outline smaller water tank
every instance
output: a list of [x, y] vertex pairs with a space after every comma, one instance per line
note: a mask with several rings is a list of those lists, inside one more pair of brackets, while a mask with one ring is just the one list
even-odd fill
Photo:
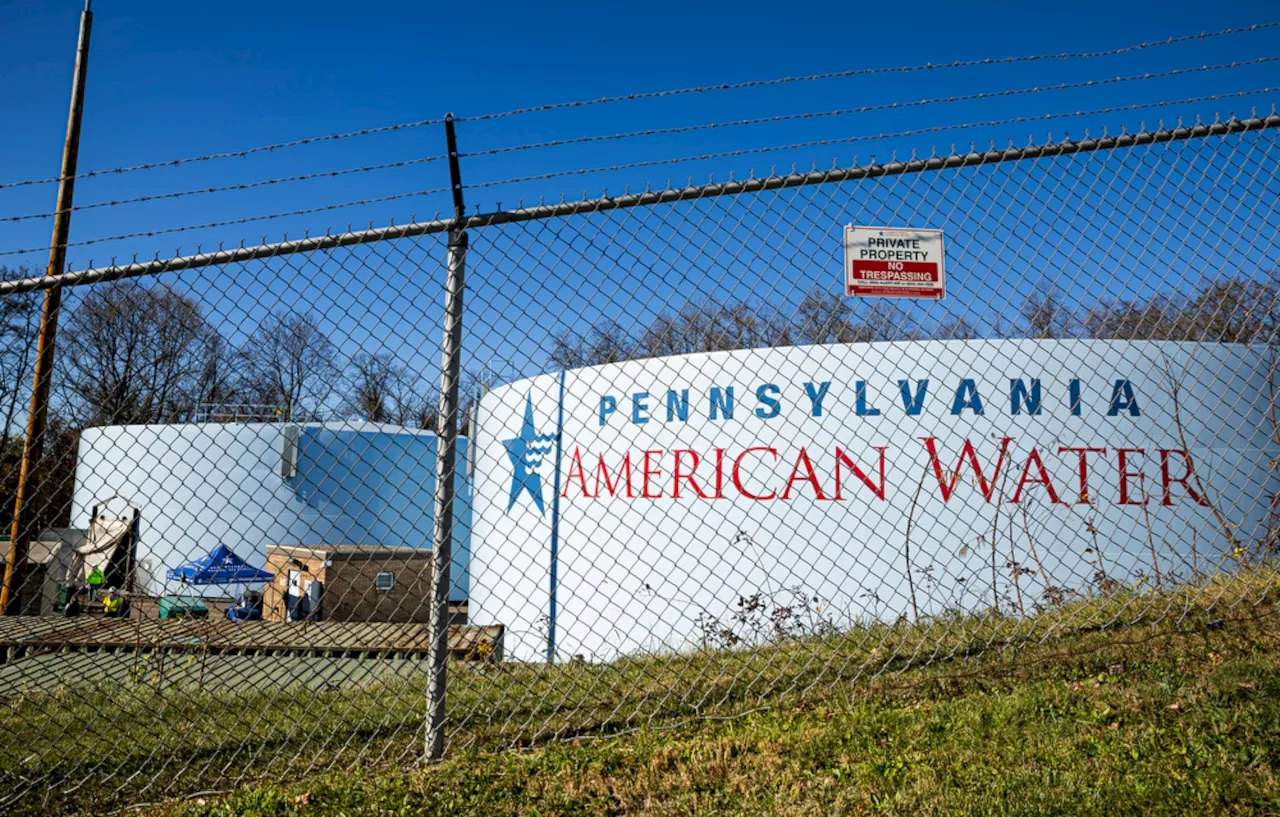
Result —
[[[71, 525], [87, 527], [92, 506], [104, 496], [125, 496], [142, 508], [137, 554], [139, 577], [157, 595], [177, 586], [163, 581], [166, 571], [226, 544], [253, 566], [264, 567], [266, 545], [286, 543], [309, 545], [348, 543], [430, 549], [432, 545], [437, 438], [434, 432], [363, 422], [332, 423], [203, 423], [160, 425], [109, 426], [85, 429], [80, 438]], [[471, 491], [467, 473], [468, 440], [460, 438], [456, 478], [455, 523], [450, 599], [465, 601], [469, 590]]]

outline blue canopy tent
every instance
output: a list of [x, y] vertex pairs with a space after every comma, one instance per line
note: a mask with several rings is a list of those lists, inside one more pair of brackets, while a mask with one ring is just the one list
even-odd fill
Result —
[[207, 555], [186, 564], [167, 570], [166, 578], [171, 581], [178, 581], [184, 584], [244, 584], [271, 581], [274, 577], [270, 572], [251, 566], [229, 549], [226, 545], [220, 544]]
[[[207, 555], [175, 568], [168, 569], [165, 577], [170, 581], [178, 581], [182, 586], [193, 585], [222, 585], [235, 584], [242, 585], [273, 580], [273, 574], [248, 564], [225, 545], [220, 544]], [[202, 599], [178, 595], [162, 597], [160, 605], [160, 617], [206, 617], [209, 611]], [[227, 617], [233, 619], [261, 619], [261, 601], [252, 611], [227, 609]]]

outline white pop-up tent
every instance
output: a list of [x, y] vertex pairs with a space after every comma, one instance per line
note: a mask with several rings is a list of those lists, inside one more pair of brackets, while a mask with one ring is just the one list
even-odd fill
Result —
[[[117, 495], [101, 503], [94, 505], [84, 543], [75, 548], [68, 583], [74, 586], [86, 586], [90, 573], [97, 569], [108, 575], [108, 579], [128, 584], [133, 564], [132, 545], [140, 510], [136, 504]], [[106, 507], [115, 500], [122, 500], [127, 506], [126, 516], [114, 516], [107, 512]], [[123, 545], [128, 550], [122, 566], [123, 574], [111, 575], [113, 563], [118, 563], [117, 555]]]

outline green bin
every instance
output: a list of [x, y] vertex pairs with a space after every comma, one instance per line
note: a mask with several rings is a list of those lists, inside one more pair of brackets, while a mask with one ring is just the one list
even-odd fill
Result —
[[160, 599], [159, 608], [159, 618], [163, 619], [170, 618], [193, 618], [204, 619], [209, 617], [209, 609], [200, 598], [188, 596], [165, 596]]

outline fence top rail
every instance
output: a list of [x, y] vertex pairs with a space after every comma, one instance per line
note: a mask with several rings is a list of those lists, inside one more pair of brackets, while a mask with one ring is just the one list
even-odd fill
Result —
[[723, 196], [846, 181], [1109, 150], [1280, 128], [1280, 114], [1273, 114], [1137, 132], [981, 151], [977, 150], [885, 163], [879, 163], [720, 182], [617, 196], [607, 196], [482, 213], [465, 217], [458, 226], [449, 218], [353, 231], [205, 253], [75, 271], [57, 275], [36, 276], [0, 282], [0, 297], [61, 286], [68, 287], [215, 266], [446, 232], [452, 227], [475, 228]]

